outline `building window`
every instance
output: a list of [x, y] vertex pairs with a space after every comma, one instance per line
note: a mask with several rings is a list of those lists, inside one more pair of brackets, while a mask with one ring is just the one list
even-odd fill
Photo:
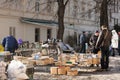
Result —
[[51, 39], [51, 29], [47, 29], [47, 39]]
[[37, 0], [35, 3], [35, 11], [38, 12], [40, 11], [40, 5], [39, 0]]
[[11, 35], [15, 37], [15, 27], [9, 27], [9, 35]]
[[39, 28], [35, 28], [35, 42], [39, 42], [40, 40], [40, 29]]

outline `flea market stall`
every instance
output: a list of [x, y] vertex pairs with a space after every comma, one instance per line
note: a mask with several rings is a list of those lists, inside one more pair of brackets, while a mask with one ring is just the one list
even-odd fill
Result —
[[[8, 56], [8, 53], [0, 53], [0, 56], [2, 56], [4, 55], [3, 59], [1, 58], [0, 58], [1, 60], [0, 61], [4, 61], [5, 62], [9, 65], [12, 61], [20, 61], [20, 64], [25, 65], [26, 70], [24, 70], [24, 73], [27, 74], [28, 77], [32, 80], [33, 78], [33, 74], [36, 72], [47, 72], [53, 75], [55, 74], [60, 75], [69, 75], [73, 76], [74, 75], [78, 75], [78, 68], [81, 69], [84, 67], [88, 69], [89, 69], [91, 64], [93, 64], [98, 67], [100, 62], [100, 51], [99, 54], [87, 53], [77, 53], [72, 49], [71, 48], [67, 50], [66, 51], [63, 47], [62, 48], [60, 44], [58, 44], [60, 45], [51, 43], [47, 44], [44, 44], [44, 45], [41, 43], [36, 43], [33, 45], [29, 44], [29, 47], [25, 47], [25, 44], [24, 47], [20, 48], [14, 52], [16, 52], [16, 55], [11, 58], [10, 53]], [[20, 69], [22, 68], [20, 67], [19, 67]], [[7, 54], [7, 58], [6, 56]], [[65, 53], [66, 52], [68, 53]]]

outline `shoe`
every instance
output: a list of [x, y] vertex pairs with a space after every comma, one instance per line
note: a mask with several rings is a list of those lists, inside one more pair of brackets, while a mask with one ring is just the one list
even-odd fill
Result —
[[107, 68], [105, 68], [101, 70], [105, 71], [109, 71], [109, 69]]
[[110, 69], [108, 68], [106, 69], [104, 70], [106, 71], [110, 71]]
[[109, 71], [108, 67], [107, 69], [103, 68], [96, 70], [99, 71]]
[[97, 64], [97, 67], [99, 67], [99, 64]]
[[93, 63], [92, 65], [91, 63], [90, 67], [94, 67]]
[[115, 55], [111, 55], [114, 57], [115, 57]]
[[96, 71], [105, 71], [105, 69], [99, 69]]

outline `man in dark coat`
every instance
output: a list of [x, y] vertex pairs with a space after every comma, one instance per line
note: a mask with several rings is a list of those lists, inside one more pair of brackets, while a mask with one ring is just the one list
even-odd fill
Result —
[[89, 41], [90, 46], [91, 50], [91, 52], [97, 54], [97, 53], [99, 50], [99, 48], [95, 48], [96, 43], [99, 35], [99, 31], [97, 30], [91, 37]]
[[2, 44], [5, 49], [5, 51], [11, 51], [9, 52], [14, 54], [16, 49], [18, 49], [18, 44], [16, 39], [11, 35], [10, 35], [6, 37], [5, 37], [2, 42]]
[[109, 47], [111, 43], [111, 38], [112, 36], [111, 31], [108, 30], [107, 26], [103, 25], [102, 27], [101, 25], [101, 29], [102, 31], [100, 33], [96, 43], [96, 44], [97, 49], [99, 46], [101, 50], [101, 69], [103, 69], [107, 70], [109, 67]]

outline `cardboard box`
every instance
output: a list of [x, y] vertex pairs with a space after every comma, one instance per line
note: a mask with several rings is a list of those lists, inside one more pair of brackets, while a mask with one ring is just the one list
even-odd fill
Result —
[[67, 61], [62, 61], [62, 65], [65, 65]]
[[48, 64], [47, 60], [43, 59], [45, 60], [36, 60], [36, 65], [48, 65]]
[[93, 59], [91, 58], [87, 60], [88, 65], [94, 64], [93, 63]]
[[58, 74], [62, 75], [66, 75], [67, 74], [66, 67], [62, 66], [60, 67], [58, 67]]
[[17, 56], [13, 56], [13, 59], [16, 60], [22, 61], [23, 59], [27, 59], [27, 57]]
[[76, 70], [69, 70], [67, 73], [67, 75], [72, 76], [78, 75], [78, 71]]
[[33, 66], [36, 65], [36, 60], [29, 59], [30, 62]]
[[54, 62], [54, 58], [49, 58], [49, 64], [53, 64]]
[[59, 61], [69, 61], [70, 59], [70, 55], [68, 54], [61, 54], [58, 58]]
[[58, 56], [58, 61], [62, 61], [62, 56], [60, 56], [62, 55]]
[[71, 64], [66, 64], [63, 66], [69, 67], [73, 67], [75, 65]]
[[70, 63], [71, 61], [73, 65], [74, 64], [76, 63], [76, 59], [70, 59]]
[[93, 60], [93, 64], [99, 64], [100, 63], [100, 59], [98, 58], [93, 58], [92, 62]]
[[77, 55], [73, 55], [69, 58], [72, 59], [74, 59], [76, 62], [78, 60], [78, 56]]
[[50, 73], [53, 74], [58, 74], [58, 67], [51, 67], [50, 69]]
[[67, 72], [70, 71], [70, 67], [65, 67], [65, 69]]
[[33, 61], [28, 59], [24, 59], [20, 61], [27, 66], [34, 66], [36, 64], [35, 61]]
[[98, 58], [101, 58], [101, 51], [98, 51], [97, 55], [98, 53]]
[[62, 66], [62, 62], [60, 61], [56, 62], [55, 61], [55, 66]]

